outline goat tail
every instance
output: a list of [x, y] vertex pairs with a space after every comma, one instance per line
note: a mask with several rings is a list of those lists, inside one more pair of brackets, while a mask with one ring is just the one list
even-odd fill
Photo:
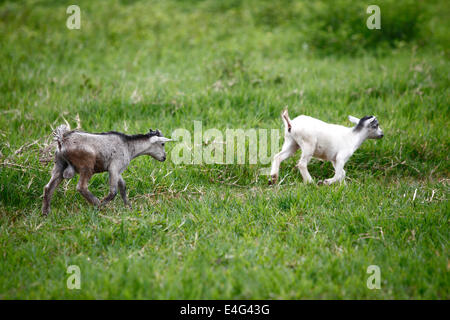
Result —
[[70, 127], [67, 125], [64, 124], [59, 126], [53, 131], [54, 140], [57, 141], [58, 146], [58, 150], [61, 151], [62, 143], [65, 132], [66, 133], [70, 131]]
[[283, 121], [288, 132], [291, 132], [291, 127], [292, 129], [291, 122], [291, 121], [289, 117], [287, 108], [286, 108], [282, 111], [281, 116]]

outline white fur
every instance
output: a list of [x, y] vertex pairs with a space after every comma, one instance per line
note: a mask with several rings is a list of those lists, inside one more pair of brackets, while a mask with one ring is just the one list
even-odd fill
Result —
[[[302, 150], [302, 154], [298, 164], [299, 169], [304, 181], [308, 183], [314, 182], [308, 171], [307, 166], [312, 157], [318, 158], [332, 163], [335, 170], [335, 175], [331, 178], [324, 181], [325, 185], [345, 180], [345, 174], [344, 165], [352, 155], [366, 139], [378, 139], [383, 137], [383, 133], [375, 117], [369, 118], [360, 125], [360, 130], [355, 130], [356, 126], [351, 128], [327, 123], [311, 117], [303, 115], [290, 120], [286, 109], [282, 114], [282, 118], [285, 124], [285, 140], [281, 152], [275, 155], [272, 165], [271, 172], [271, 182], [276, 183], [281, 162], [293, 155], [300, 147]], [[349, 115], [349, 121], [357, 125], [361, 120]]]

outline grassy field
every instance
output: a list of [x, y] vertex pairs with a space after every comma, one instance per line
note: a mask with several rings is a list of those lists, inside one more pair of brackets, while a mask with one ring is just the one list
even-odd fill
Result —
[[[271, 2], [211, 1], [77, 1], [81, 9], [81, 30], [66, 29], [68, 1], [0, 2], [0, 299], [314, 299], [449, 299], [449, 131], [450, 58], [448, 43], [448, 7], [435, 0], [423, 11], [430, 15], [417, 34], [389, 41], [368, 36], [363, 9], [361, 24], [361, 39], [373, 39], [349, 52], [328, 39], [332, 53], [325, 51], [321, 26], [299, 24], [305, 1], [273, 8]], [[327, 121], [350, 126], [346, 116], [376, 115], [386, 136], [381, 140], [365, 142], [346, 165], [347, 184], [330, 186], [304, 185], [295, 165], [300, 153], [281, 164], [281, 185], [270, 187], [260, 170], [268, 164], [196, 165], [175, 165], [171, 160], [172, 145], [167, 145], [168, 159], [164, 164], [145, 157], [134, 160], [124, 175], [133, 210], [126, 210], [119, 196], [101, 212], [90, 206], [75, 189], [78, 178], [63, 182], [53, 197], [51, 214], [45, 218], [40, 213], [43, 188], [50, 178], [51, 163], [45, 163], [53, 128], [67, 120], [72, 126], [93, 132], [114, 130], [135, 134], [158, 128], [168, 137], [177, 127], [193, 131], [193, 120], [202, 121], [203, 128], [283, 129], [279, 113], [288, 104], [291, 117], [302, 113]], [[316, 181], [333, 175], [332, 165], [313, 160], [308, 168]], [[368, 265], [381, 267], [381, 290], [370, 290], [366, 287]], [[66, 285], [69, 265], [81, 267], [81, 290], [69, 290]], [[90, 190], [100, 198], [108, 192], [107, 173], [92, 178]], [[389, 16], [382, 27], [389, 31]], [[318, 33], [304, 32], [308, 26]]]

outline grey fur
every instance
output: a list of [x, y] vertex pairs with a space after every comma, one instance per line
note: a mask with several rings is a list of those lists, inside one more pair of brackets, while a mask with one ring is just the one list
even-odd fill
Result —
[[[53, 133], [58, 145], [55, 156], [55, 163], [50, 181], [44, 188], [42, 212], [45, 216], [50, 210], [50, 203], [53, 192], [64, 178], [71, 179], [77, 172], [81, 175], [76, 189], [84, 196], [89, 203], [98, 206], [102, 206], [113, 199], [119, 191], [125, 204], [131, 208], [126, 195], [126, 186], [121, 174], [128, 166], [131, 160], [142, 155], [148, 155], [160, 161], [166, 161], [166, 155], [164, 147], [165, 142], [171, 140], [162, 136], [159, 130], [150, 130], [147, 134], [129, 135], [113, 131], [105, 133], [90, 133], [76, 130], [72, 131], [65, 125], [60, 125]], [[109, 171], [110, 193], [100, 202], [88, 189], [88, 183], [94, 173]]]

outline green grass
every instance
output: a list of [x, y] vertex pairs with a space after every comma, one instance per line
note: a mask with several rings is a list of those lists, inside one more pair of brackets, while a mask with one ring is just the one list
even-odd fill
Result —
[[[1, 2], [0, 12], [0, 299], [117, 299], [303, 299], [316, 298], [361, 299], [449, 299], [449, 146], [449, 52], [443, 37], [443, 25], [431, 19], [427, 26], [436, 32], [426, 42], [409, 42], [374, 50], [360, 47], [362, 54], [329, 54], [316, 47], [303, 45], [309, 41], [297, 20], [276, 20], [268, 3], [259, 7], [254, 2], [178, 1], [78, 1], [82, 11], [81, 31], [65, 28], [67, 1], [27, 1], [23, 3]], [[288, 104], [291, 117], [303, 113], [330, 122], [350, 125], [345, 117], [376, 114], [386, 136], [381, 140], [365, 142], [346, 165], [347, 185], [324, 187], [302, 184], [301, 176], [294, 166], [300, 154], [281, 164], [281, 186], [267, 187], [267, 177], [259, 175], [259, 170], [269, 165], [174, 165], [170, 160], [172, 146], [168, 146], [169, 161], [162, 163], [143, 157], [134, 160], [124, 175], [133, 210], [125, 209], [119, 196], [102, 212], [90, 207], [75, 189], [77, 178], [63, 182], [53, 197], [51, 214], [46, 218], [40, 215], [43, 188], [50, 178], [51, 164], [41, 166], [39, 159], [43, 147], [50, 141], [52, 128], [66, 120], [75, 128], [77, 114], [84, 130], [96, 132], [114, 130], [136, 133], [158, 128], [168, 136], [177, 128], [193, 129], [193, 120], [202, 120], [204, 130], [211, 128], [283, 128], [279, 113]], [[66, 286], [68, 265], [80, 266], [82, 290], [69, 290]], [[381, 290], [369, 290], [366, 286], [368, 265], [378, 265], [381, 270]], [[333, 175], [331, 164], [312, 161], [309, 171], [316, 180]], [[107, 174], [93, 177], [90, 190], [99, 197], [107, 193]], [[439, 2], [433, 2], [432, 12], [440, 12]]]

